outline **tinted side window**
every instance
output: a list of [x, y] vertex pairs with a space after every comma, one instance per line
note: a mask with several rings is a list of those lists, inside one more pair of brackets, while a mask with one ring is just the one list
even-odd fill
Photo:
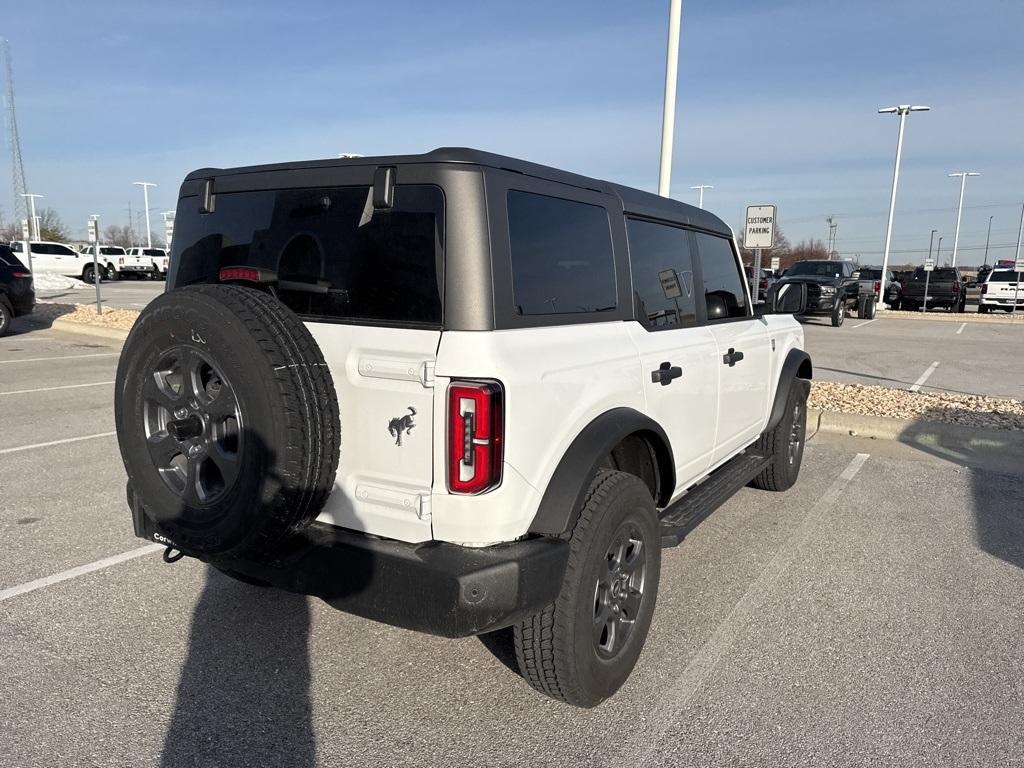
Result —
[[681, 228], [646, 221], [629, 219], [627, 225], [632, 280], [641, 322], [650, 330], [692, 325], [696, 323], [693, 270], [690, 234]]
[[536, 194], [510, 190], [507, 199], [513, 292], [516, 313], [520, 315], [536, 315], [606, 311], [616, 309], [616, 285], [610, 226], [604, 207]]
[[51, 246], [58, 255], [73, 256], [77, 253], [71, 248], [64, 246], [57, 245]]
[[704, 290], [708, 320], [747, 316], [746, 297], [740, 271], [729, 240], [703, 233], [695, 233], [703, 276]]

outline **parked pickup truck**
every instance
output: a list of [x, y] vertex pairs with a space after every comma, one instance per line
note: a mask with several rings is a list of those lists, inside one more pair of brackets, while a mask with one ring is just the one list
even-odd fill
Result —
[[1020, 307], [1024, 306], [1024, 280], [1020, 280], [1024, 274], [1009, 269], [995, 268], [988, 273], [981, 287], [981, 295], [979, 301], [979, 312], [986, 313], [998, 308], [1010, 313], [1014, 311], [1015, 306]]
[[[241, 581], [319, 596], [337, 608], [402, 627], [449, 637], [510, 629], [519, 671], [539, 692], [576, 706], [596, 706], [623, 685], [642, 651], [654, 611], [662, 558], [703, 518], [746, 485], [781, 493], [798, 481], [812, 368], [798, 321], [806, 289], [792, 285], [755, 313], [732, 232], [716, 215], [665, 197], [507, 157], [461, 148], [413, 156], [362, 157], [194, 172], [181, 185], [168, 289], [142, 310], [119, 359], [114, 410], [135, 533], [165, 546], [167, 563], [188, 554]], [[384, 650], [371, 663], [389, 663]]]
[[[858, 278], [861, 284], [861, 294], [870, 292], [878, 296], [881, 289], [880, 281], [881, 277], [881, 268], [868, 266], [858, 269]], [[884, 303], [894, 309], [901, 309], [902, 286], [891, 270], [886, 272]]]
[[169, 260], [167, 251], [163, 248], [145, 247], [135, 247], [128, 250], [128, 255], [132, 257], [142, 258], [144, 260], [148, 260], [151, 265], [152, 272], [151, 276], [155, 278], [166, 279]]
[[[952, 267], [943, 267], [934, 269], [929, 276], [923, 267], [917, 267], [908, 282], [903, 284], [902, 308], [913, 311], [923, 308], [942, 307], [952, 312], [963, 312], [966, 304], [966, 286], [958, 268]], [[925, 292], [926, 284], [928, 289], [926, 298]]]
[[805, 314], [830, 316], [832, 326], [838, 327], [842, 324], [848, 311], [856, 311], [860, 317], [873, 318], [876, 310], [875, 298], [869, 283], [867, 288], [863, 288], [857, 277], [856, 266], [851, 262], [835, 260], [805, 260], [792, 265], [784, 272], [782, 277], [773, 287], [774, 292], [786, 285], [806, 285], [807, 299]]

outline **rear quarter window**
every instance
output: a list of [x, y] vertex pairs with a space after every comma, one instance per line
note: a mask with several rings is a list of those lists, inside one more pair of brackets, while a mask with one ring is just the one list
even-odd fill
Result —
[[602, 206], [510, 189], [507, 198], [513, 296], [516, 314], [523, 316], [610, 311], [616, 309], [616, 281], [610, 225], [607, 212]]

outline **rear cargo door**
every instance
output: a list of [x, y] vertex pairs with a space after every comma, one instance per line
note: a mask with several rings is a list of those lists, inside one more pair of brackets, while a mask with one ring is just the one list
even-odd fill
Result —
[[338, 397], [342, 433], [340, 462], [335, 487], [319, 519], [328, 523], [405, 541], [422, 541], [431, 539], [429, 499], [432, 479], [433, 372], [441, 332], [437, 331], [316, 323], [307, 323], [331, 371]]
[[[443, 190], [434, 184], [394, 184], [393, 195], [379, 206], [370, 183], [355, 181], [349, 186], [297, 187], [306, 177], [283, 171], [256, 179], [215, 178], [216, 195], [202, 213], [197, 198], [182, 198], [178, 207], [170, 281], [172, 287], [234, 280], [246, 267], [259, 288], [272, 292], [304, 321], [321, 349], [335, 385], [340, 410], [341, 444], [336, 484], [319, 519], [330, 524], [409, 542], [431, 540], [430, 493], [432, 482], [433, 371], [442, 328], [445, 225], [445, 206]], [[373, 169], [352, 169], [352, 173], [368, 175]], [[249, 183], [263, 188], [233, 190]]]

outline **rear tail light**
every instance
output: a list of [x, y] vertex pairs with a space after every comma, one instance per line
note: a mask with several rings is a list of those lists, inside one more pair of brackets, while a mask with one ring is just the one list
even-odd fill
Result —
[[988, 283], [984, 283], [981, 288], [981, 294], [986, 294], [989, 286]]
[[503, 454], [503, 392], [499, 383], [491, 381], [455, 381], [448, 388], [448, 490], [460, 494], [479, 494], [500, 485]]
[[123, 257], [119, 257], [118, 260], [119, 265], [123, 265], [124, 263], [124, 259]]
[[876, 295], [880, 295], [881, 289], [881, 283], [880, 279], [873, 282], [873, 290]]
[[12, 277], [17, 278], [31, 278], [31, 273], [27, 272], [22, 272], [18, 271], [12, 273]]
[[957, 282], [953, 284], [953, 288], [952, 290], [953, 294], [958, 294], [960, 291], [960, 286]]

